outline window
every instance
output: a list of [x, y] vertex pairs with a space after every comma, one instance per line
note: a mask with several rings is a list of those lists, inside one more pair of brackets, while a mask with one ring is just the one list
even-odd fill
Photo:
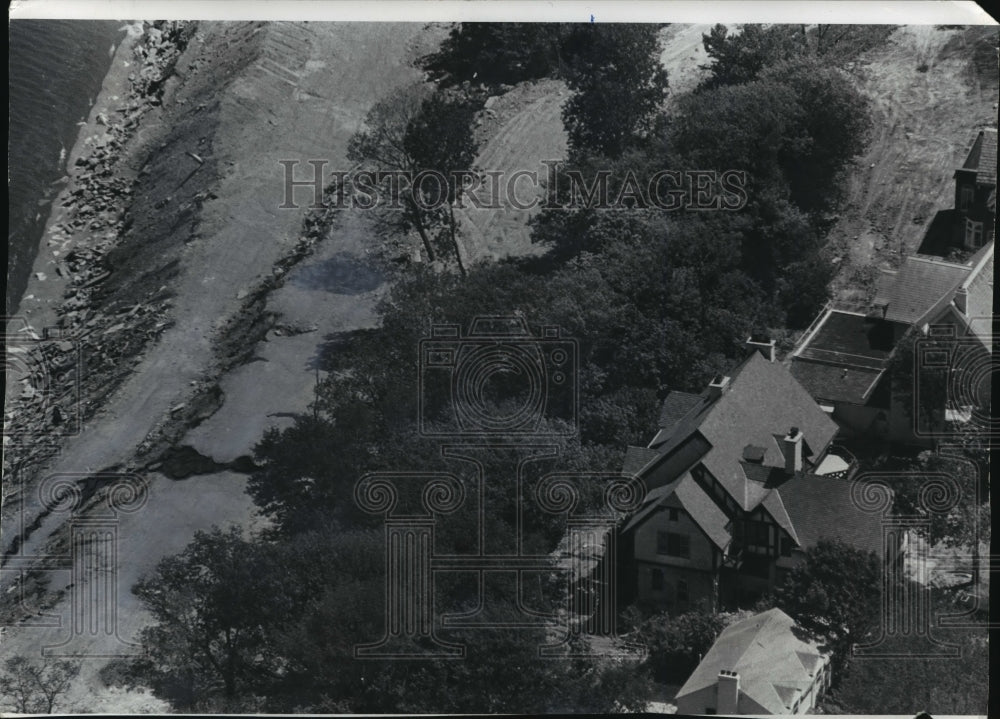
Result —
[[677, 508], [672, 507], [668, 509], [668, 513], [669, 521], [674, 522], [679, 521], [679, 512]]
[[690, 558], [690, 539], [688, 535], [662, 531], [657, 533], [657, 553], [675, 557]]
[[678, 580], [676, 588], [676, 600], [679, 602], [686, 602], [689, 600], [688, 585], [685, 580]]
[[651, 572], [651, 589], [654, 591], [662, 591], [664, 588], [664, 576], [662, 571], [658, 569], [653, 569]]
[[792, 555], [792, 542], [790, 537], [784, 536], [780, 540], [780, 551], [781, 555], [787, 557]]
[[961, 188], [960, 193], [960, 204], [959, 209], [963, 210], [968, 209], [973, 202], [974, 196], [974, 190], [970, 187], [966, 186]]
[[690, 539], [688, 535], [669, 532], [657, 532], [657, 553], [675, 557], [690, 558]]
[[769, 542], [769, 526], [766, 522], [752, 521], [748, 521], [746, 527], [747, 531], [746, 536], [746, 544], [767, 546]]
[[979, 248], [983, 243], [983, 223], [970, 220], [966, 220], [965, 241], [967, 246]]

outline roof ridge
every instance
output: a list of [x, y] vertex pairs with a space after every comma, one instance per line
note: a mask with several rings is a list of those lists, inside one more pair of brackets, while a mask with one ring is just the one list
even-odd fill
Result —
[[776, 619], [775, 612], [781, 612], [780, 608], [774, 607], [763, 612], [748, 617], [746, 621], [757, 619], [761, 617], [766, 617], [765, 621], [758, 627], [754, 628], [753, 635], [743, 649], [738, 658], [734, 660], [732, 670], [735, 672], [736, 668], [747, 654], [754, 646], [763, 630]]
[[907, 256], [906, 260], [914, 260], [947, 267], [952, 267], [957, 269], [970, 270], [971, 268], [969, 264], [950, 262], [934, 256], [930, 256], [915, 254]]
[[959, 288], [963, 289], [967, 289], [970, 284], [978, 277], [989, 260], [993, 257], [995, 240], [991, 240], [984, 248], [982, 255], [976, 262]]

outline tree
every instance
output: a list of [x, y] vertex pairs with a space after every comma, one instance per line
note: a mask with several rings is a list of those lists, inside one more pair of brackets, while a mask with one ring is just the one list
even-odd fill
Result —
[[805, 561], [791, 570], [784, 585], [775, 590], [777, 606], [794, 618], [800, 626], [828, 640], [838, 660], [842, 663], [849, 653], [852, 645], [862, 641], [877, 628], [880, 621], [880, 594], [883, 578], [880, 561], [875, 553], [858, 550], [840, 541], [823, 540], [806, 551]]
[[5, 674], [0, 677], [0, 693], [11, 700], [19, 713], [53, 713], [57, 699], [69, 690], [70, 683], [79, 673], [80, 665], [67, 661], [52, 661], [47, 659], [41, 662], [33, 662], [24, 657], [10, 657], [4, 664]]
[[567, 64], [566, 83], [574, 93], [563, 107], [563, 119], [568, 133], [571, 153], [617, 157], [651, 133], [659, 120], [668, 85], [666, 72], [660, 63], [659, 26], [651, 24], [584, 24], [575, 26], [566, 41], [564, 52]]
[[793, 26], [781, 24], [769, 26], [746, 24], [739, 33], [731, 34], [724, 24], [716, 24], [707, 35], [702, 35], [705, 51], [714, 62], [704, 67], [712, 73], [701, 87], [709, 88], [746, 83], [755, 80], [765, 68], [803, 52], [805, 48], [803, 35]]
[[196, 706], [220, 693], [226, 700], [234, 700], [240, 691], [269, 678], [274, 668], [265, 633], [267, 627], [279, 623], [298, 605], [300, 591], [295, 582], [286, 582], [282, 566], [264, 545], [245, 540], [238, 526], [225, 531], [216, 527], [210, 532], [197, 532], [193, 541], [180, 554], [162, 559], [153, 572], [140, 580], [133, 590], [157, 623], [143, 630], [140, 637], [148, 656], [142, 661], [156, 689], [181, 706]]
[[726, 626], [724, 617], [716, 613], [707, 611], [690, 611], [671, 618], [666, 612], [654, 615], [641, 624], [636, 631], [637, 638], [646, 647], [648, 654], [645, 667], [658, 682], [681, 683], [689, 676]]
[[[347, 154], [349, 160], [363, 164], [372, 172], [401, 173], [406, 177], [413, 178], [419, 172], [416, 161], [407, 152], [404, 144], [407, 128], [420, 111], [421, 103], [429, 92], [423, 85], [415, 85], [398, 92], [391, 97], [376, 104], [365, 117], [365, 129], [355, 134], [350, 140]], [[430, 239], [427, 213], [416, 200], [412, 186], [408, 184], [404, 187], [398, 177], [394, 182], [388, 174], [385, 180], [379, 184], [382, 191], [398, 195], [391, 200], [402, 202], [402, 211], [390, 210], [385, 216], [390, 219], [384, 223], [388, 228], [404, 232], [415, 229], [419, 234], [429, 261], [436, 261], [436, 253]]]
[[[919, 656], [853, 658], [824, 702], [824, 713], [861, 715], [880, 714], [916, 715], [921, 712], [931, 711], [938, 715], [987, 715], [990, 687], [989, 635], [985, 629], [965, 629], [951, 628], [940, 634], [940, 639], [959, 646], [959, 656], [943, 658]], [[890, 638], [881, 649], [887, 653], [895, 651], [904, 654], [912, 651], [912, 636]], [[935, 596], [933, 615], [952, 613], [953, 609], [945, 596]]]
[[561, 48], [570, 26], [558, 23], [506, 23], [461, 23], [452, 29], [437, 51], [419, 58], [415, 63], [426, 72], [430, 80], [438, 83], [442, 87], [450, 87], [466, 83], [488, 87], [493, 92], [502, 85], [513, 85], [523, 81], [557, 75], [562, 67]]
[[448, 229], [460, 271], [465, 273], [457, 243], [453, 205], [462, 189], [461, 178], [474, 176], [472, 167], [477, 151], [472, 132], [472, 124], [479, 105], [478, 101], [458, 93], [441, 91], [431, 94], [422, 86], [414, 86], [375, 105], [366, 117], [365, 129], [352, 136], [348, 149], [348, 159], [365, 165], [372, 174], [373, 185], [394, 204], [402, 203], [381, 216], [393, 218], [385, 224], [389, 228], [405, 232], [412, 228], [418, 232], [429, 261], [434, 262], [438, 257], [431, 234], [436, 226]]
[[[991, 533], [991, 511], [989, 499], [988, 455], [979, 448], [949, 447], [947, 451], [923, 451], [914, 458], [889, 457], [879, 463], [878, 469], [891, 471], [895, 513], [905, 516], [921, 516], [927, 521], [916, 530], [929, 544], [968, 549], [972, 557], [972, 585], [977, 586], [980, 580], [980, 545], [989, 545]], [[920, 475], [943, 475], [949, 486], [939, 495], [942, 502], [939, 510], [928, 506], [923, 495], [926, 490], [925, 482], [919, 480]]]
[[403, 140], [403, 147], [420, 171], [434, 171], [444, 178], [444, 186], [416, 188], [423, 194], [428, 206], [437, 206], [446, 201], [448, 208], [447, 223], [458, 266], [462, 275], [466, 274], [457, 239], [454, 204], [462, 190], [461, 182], [462, 172], [471, 175], [478, 149], [472, 133], [475, 116], [480, 104], [465, 96], [439, 92], [424, 100], [418, 113], [408, 125]]

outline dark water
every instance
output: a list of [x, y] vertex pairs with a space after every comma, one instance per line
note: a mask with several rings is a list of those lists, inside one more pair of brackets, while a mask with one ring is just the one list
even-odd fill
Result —
[[119, 31], [126, 23], [118, 21], [17, 20], [9, 22], [9, 124], [8, 147], [8, 197], [9, 209], [6, 314], [12, 314], [24, 290], [50, 208], [48, 203], [58, 190], [54, 185], [65, 173], [65, 159], [59, 159], [63, 150], [68, 154], [76, 139], [79, 129], [77, 123], [85, 119], [98, 93], [111, 61], [110, 48], [125, 35]]

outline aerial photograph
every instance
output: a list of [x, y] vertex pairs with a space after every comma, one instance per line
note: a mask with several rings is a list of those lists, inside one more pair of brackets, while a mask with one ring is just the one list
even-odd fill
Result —
[[993, 309], [1000, 25], [974, 3], [838, 3], [859, 8], [833, 17], [823, 3], [687, 3], [577, 3], [537, 3], [549, 16], [497, 2], [263, 3], [270, 16], [239, 15], [241, 3], [188, 3], [189, 17], [138, 2], [19, 4], [9, 8], [8, 257], [4, 319], [5, 388], [0, 536], [0, 715], [79, 714], [578, 714], [984, 716], [990, 715], [991, 450], [1000, 433], [990, 407], [997, 329]]

